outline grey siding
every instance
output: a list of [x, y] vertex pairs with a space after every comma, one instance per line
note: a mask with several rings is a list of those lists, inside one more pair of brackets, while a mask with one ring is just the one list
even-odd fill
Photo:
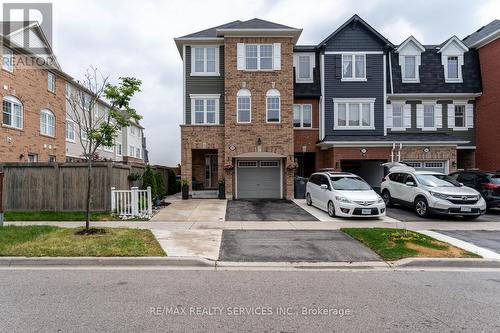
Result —
[[[383, 54], [366, 54], [366, 82], [342, 82], [342, 60], [340, 54], [326, 54], [324, 67], [325, 71], [325, 97], [324, 101], [325, 105], [325, 135], [361, 135], [365, 136], [370, 135], [384, 135], [384, 91]], [[334, 124], [334, 111], [333, 98], [375, 98], [374, 113], [374, 118], [375, 130], [333, 130]]]
[[[406, 101], [406, 104], [411, 104], [411, 108], [412, 112], [411, 117], [411, 127], [405, 131], [393, 131], [389, 128], [387, 133], [403, 133], [407, 134], [416, 133], [423, 133], [428, 134], [435, 133], [443, 133], [451, 136], [459, 140], [469, 141], [471, 142], [462, 146], [475, 146], [475, 128], [472, 128], [465, 131], [455, 131], [452, 129], [448, 128], [448, 112], [453, 112], [452, 105], [453, 101], [449, 100], [438, 100], [437, 103], [442, 105], [442, 122], [443, 128], [431, 132], [423, 130], [417, 127], [417, 123], [416, 108], [417, 104], [421, 104], [423, 102], [419, 100], [414, 100], [410, 101]], [[475, 102], [472, 100], [467, 103], [474, 104], [474, 114], [476, 111], [475, 106]], [[449, 104], [451, 107], [448, 109]]]
[[184, 62], [186, 67], [186, 83], [185, 98], [186, 116], [185, 114], [186, 124], [191, 124], [191, 101], [189, 95], [192, 94], [220, 94], [219, 110], [220, 112], [219, 117], [221, 125], [224, 121], [224, 47], [220, 45], [219, 52], [219, 56], [220, 76], [191, 76], [191, 47], [186, 45], [186, 58]]
[[355, 24], [351, 23], [332, 37], [331, 39], [327, 41], [325, 47], [326, 51], [381, 51], [384, 49], [385, 43], [361, 23]]

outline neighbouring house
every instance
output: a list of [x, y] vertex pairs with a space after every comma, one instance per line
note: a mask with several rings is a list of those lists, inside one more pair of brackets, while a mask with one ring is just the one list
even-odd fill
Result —
[[418, 169], [445, 172], [474, 167], [476, 145], [474, 117], [476, 100], [481, 94], [481, 80], [477, 50], [469, 48], [454, 35], [439, 45], [424, 45], [412, 36], [396, 46], [358, 16], [355, 15], [317, 45], [294, 45], [302, 30], [257, 19], [233, 22], [174, 39], [183, 60], [184, 86], [184, 122], [181, 126], [182, 176], [190, 182], [192, 191], [216, 188], [218, 179], [226, 181], [226, 195], [230, 198], [291, 198], [293, 191], [292, 175], [307, 176], [322, 167], [356, 173], [363, 177], [375, 188], [380, 186], [384, 162], [403, 161]]
[[[80, 142], [81, 131], [68, 115], [72, 110], [66, 98], [67, 93], [73, 89], [84, 91], [82, 86], [62, 70], [38, 22], [0, 22], [1, 53], [0, 88], [0, 96], [2, 100], [2, 108], [0, 134], [0, 162], [74, 162], [83, 160], [83, 148]], [[132, 119], [129, 127], [120, 132], [113, 147], [101, 147], [97, 152], [98, 159], [119, 162], [127, 162], [144, 163], [145, 149], [144, 126]], [[111, 106], [101, 99], [92, 115], [97, 119], [104, 116]], [[25, 41], [25, 35], [29, 36], [29, 45]]]
[[183, 60], [184, 81], [183, 86], [184, 121], [181, 127], [181, 145], [182, 177], [189, 181], [191, 191], [216, 189], [219, 181], [224, 181], [227, 198], [292, 198], [294, 177], [293, 124], [293, 49], [301, 33], [299, 29], [258, 19], [252, 19], [247, 21], [236, 21], [174, 39]]
[[[1, 57], [2, 61], [0, 73], [0, 96], [2, 100], [2, 108], [0, 134], [0, 162], [63, 162], [65, 158], [65, 122], [66, 118], [65, 97], [65, 83], [72, 78], [62, 71], [38, 23], [34, 22], [0, 22]], [[29, 49], [22, 46], [25, 34], [29, 35], [29, 44], [44, 48], [44, 54], [33, 54]]]
[[495, 20], [475, 32], [464, 39], [464, 43], [471, 49], [478, 50], [482, 82], [482, 94], [477, 100], [476, 125], [476, 151], [475, 160], [477, 168], [488, 171], [500, 171], [500, 155], [496, 146], [500, 141], [500, 32], [500, 20]]

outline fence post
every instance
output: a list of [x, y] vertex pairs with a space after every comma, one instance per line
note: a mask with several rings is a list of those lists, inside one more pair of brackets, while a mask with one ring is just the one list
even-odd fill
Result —
[[4, 173], [2, 172], [0, 172], [0, 227], [2, 227], [4, 222], [3, 201], [3, 187]]
[[116, 200], [115, 189], [116, 189], [115, 187], [111, 187], [111, 213], [114, 213], [116, 208]]
[[147, 188], [147, 198], [148, 216], [151, 217], [152, 215], [152, 201], [151, 192], [151, 188], [149, 185]]
[[138, 201], [139, 203], [138, 196], [138, 187], [131, 187], [131, 203], [132, 207], [131, 212], [133, 216], [137, 216], [138, 214]]

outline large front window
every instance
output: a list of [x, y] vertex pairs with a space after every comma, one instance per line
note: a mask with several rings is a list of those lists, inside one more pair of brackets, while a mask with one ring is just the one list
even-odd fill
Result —
[[339, 129], [374, 129], [374, 101], [364, 101], [340, 102], [334, 100], [335, 109], [336, 111], [334, 128]]
[[312, 126], [312, 105], [310, 104], [295, 104], [293, 107], [294, 127], [299, 128], [311, 128]]
[[211, 125], [218, 124], [219, 120], [218, 118], [219, 108], [219, 98], [207, 96], [191, 95], [192, 103], [192, 118], [193, 116], [192, 124], [204, 125], [202, 124]]
[[193, 47], [192, 52], [193, 52], [192, 61], [192, 68], [191, 75], [218, 75], [218, 47]]
[[348, 81], [351, 80], [366, 80], [365, 70], [366, 66], [365, 61], [365, 54], [342, 54], [342, 68], [343, 66], [342, 75], [342, 80]]
[[23, 125], [23, 107], [20, 101], [16, 98], [11, 96], [3, 97], [3, 123], [4, 125], [20, 129], [22, 129]]
[[42, 110], [40, 114], [40, 134], [54, 137], [55, 135], [55, 117], [53, 113], [51, 111], [47, 110]]
[[245, 44], [245, 62], [247, 70], [269, 70], [273, 69], [273, 44]]

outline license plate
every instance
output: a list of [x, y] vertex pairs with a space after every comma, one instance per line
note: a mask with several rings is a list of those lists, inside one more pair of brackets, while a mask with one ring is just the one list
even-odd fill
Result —
[[471, 212], [471, 208], [469, 207], [461, 207], [461, 212]]
[[371, 215], [371, 209], [362, 209], [361, 213], [364, 215]]

